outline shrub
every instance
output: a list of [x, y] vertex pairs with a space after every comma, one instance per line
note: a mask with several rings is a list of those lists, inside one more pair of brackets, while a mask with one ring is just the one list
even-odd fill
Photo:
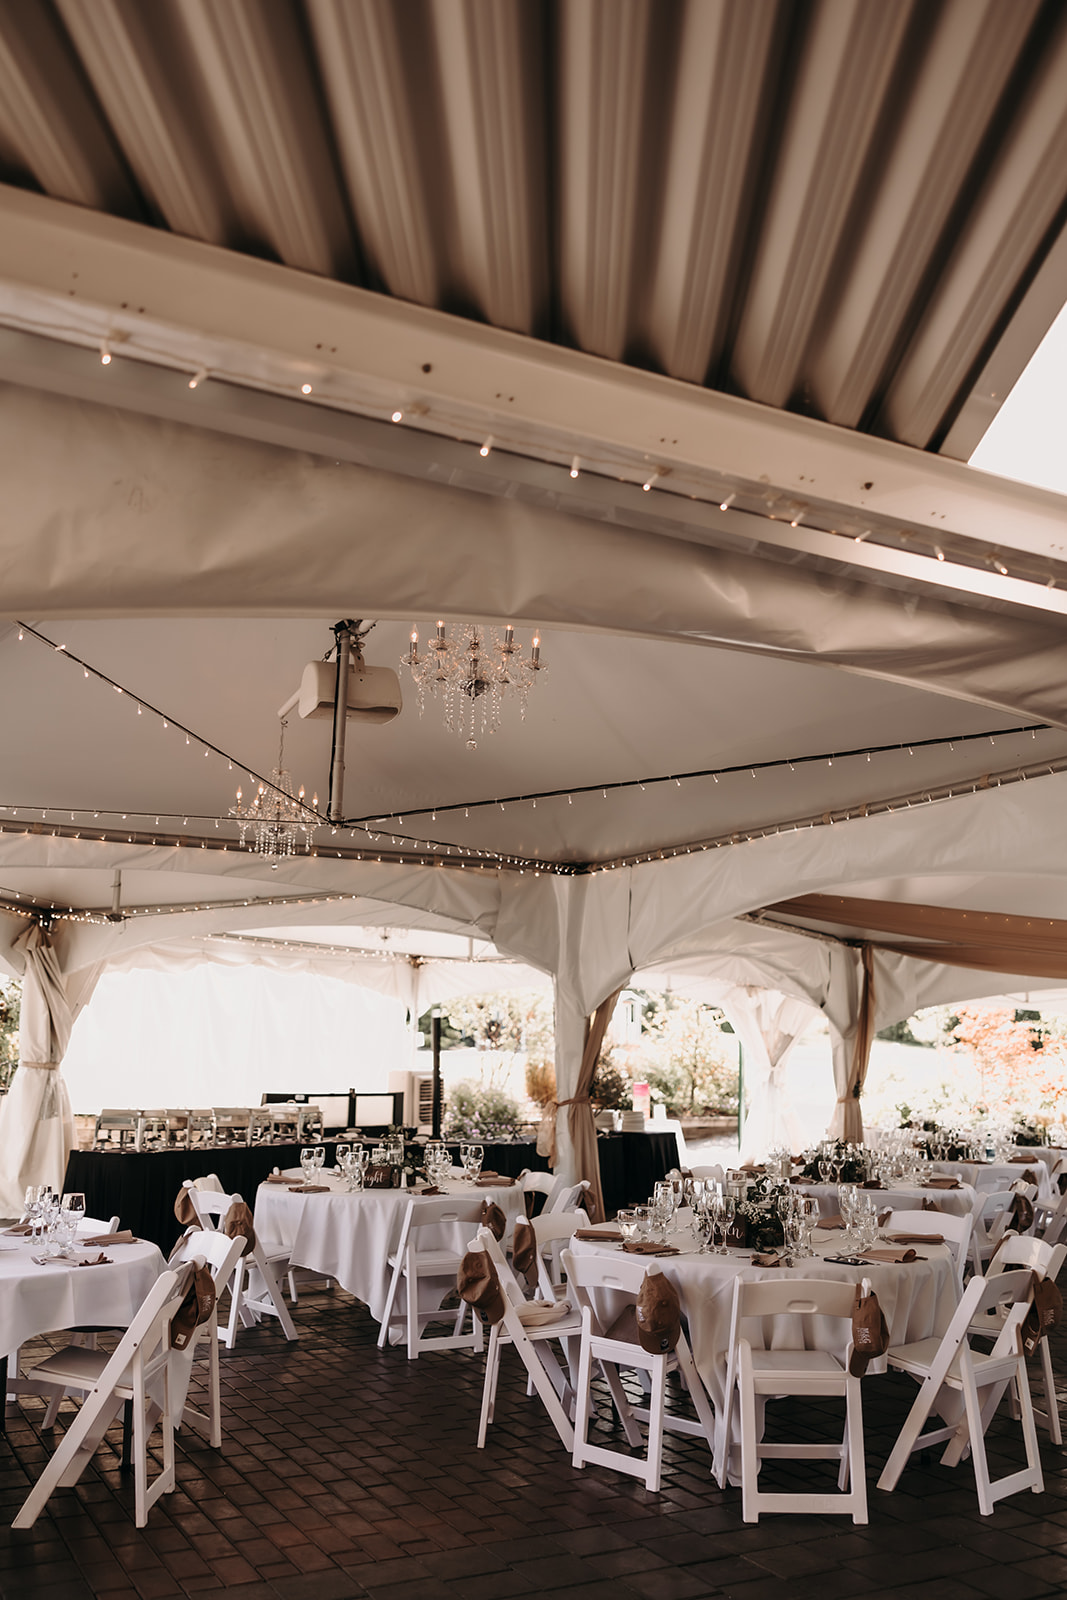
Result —
[[489, 1141], [506, 1140], [518, 1136], [524, 1128], [524, 1117], [521, 1107], [512, 1097], [497, 1087], [483, 1087], [470, 1081], [455, 1085], [448, 1093], [443, 1132], [445, 1137]]

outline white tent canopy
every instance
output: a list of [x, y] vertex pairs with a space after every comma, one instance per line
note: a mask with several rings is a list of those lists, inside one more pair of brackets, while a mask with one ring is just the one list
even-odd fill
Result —
[[[747, 5], [667, 7], [652, 52], [648, 6], [565, 4], [554, 8], [558, 50], [544, 51], [533, 7], [432, 4], [416, 70], [394, 8], [279, 8], [226, 40], [179, 8], [144, 26], [123, 11], [3, 14], [0, 41], [26, 113], [1, 130], [18, 187], [0, 187], [0, 570], [0, 962], [19, 972], [26, 921], [48, 924], [72, 1012], [108, 963], [212, 934], [387, 921], [484, 941], [554, 980], [560, 1098], [574, 1093], [587, 1015], [637, 969], [683, 967], [810, 1001], [830, 1019], [839, 1085], [851, 1069], [864, 935], [767, 910], [800, 894], [832, 893], [1064, 921], [1067, 903], [1059, 840], [1067, 766], [1064, 499], [971, 471], [963, 462], [1063, 301], [1067, 24], [958, 2], [941, 7], [920, 42], [902, 8], [815, 4], [800, 15]], [[273, 767], [281, 706], [343, 618], [373, 619], [367, 661], [395, 668], [413, 623], [500, 622], [543, 631], [543, 660], [524, 724], [506, 707], [502, 729], [469, 752], [411, 692], [394, 724], [350, 727], [343, 812], [319, 820], [312, 853], [273, 863], [241, 847], [228, 808]], [[875, 949], [874, 1020], [1029, 977], [951, 967]], [[329, 725], [291, 716], [285, 762], [309, 793], [329, 791]], [[144, 98], [131, 102], [110, 70], [114, 59], [136, 63]], [[616, 139], [592, 138], [592, 107], [616, 107]], [[253, 153], [235, 129], [272, 128]]]

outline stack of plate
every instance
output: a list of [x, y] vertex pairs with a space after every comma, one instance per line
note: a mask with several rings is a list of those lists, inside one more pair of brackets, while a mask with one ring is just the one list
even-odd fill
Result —
[[642, 1112], [630, 1110], [623, 1110], [621, 1117], [621, 1132], [645, 1132], [645, 1117]]

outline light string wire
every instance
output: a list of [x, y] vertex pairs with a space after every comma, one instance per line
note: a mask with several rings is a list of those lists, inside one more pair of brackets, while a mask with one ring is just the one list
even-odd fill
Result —
[[[0, 321], [0, 326], [85, 350], [106, 349], [109, 367], [117, 355], [186, 378], [189, 390], [198, 390], [209, 380], [365, 418], [375, 422], [405, 423], [417, 432], [452, 437], [457, 443], [474, 445], [483, 458], [493, 450], [565, 470], [572, 480], [581, 474], [628, 483], [642, 490], [680, 494], [669, 486], [670, 466], [621, 458], [615, 465], [629, 469], [629, 477], [573, 453], [573, 440], [560, 442], [557, 458], [534, 453], [524, 441], [493, 434], [481, 438], [482, 424], [469, 423], [466, 434], [456, 434], [454, 419], [435, 429], [421, 425], [432, 409], [426, 401], [368, 403], [342, 395], [317, 393], [310, 377], [322, 378], [321, 367], [311, 363], [287, 385], [232, 368], [189, 367], [189, 358], [151, 344], [141, 336], [112, 330], [101, 342], [99, 330], [60, 325], [8, 311]], [[818, 509], [783, 487], [760, 495], [769, 508], [766, 512], [750, 505], [734, 505], [736, 514], [798, 528], [802, 522], [814, 531], [857, 543], [869, 540], [886, 549], [904, 548], [944, 566], [949, 535], [920, 526], [871, 525], [857, 532], [828, 526], [828, 508]], [[1003, 577], [1011, 577], [1000, 546], [973, 540], [974, 549], [951, 549], [951, 563], [971, 570], [989, 568]], [[740, 493], [756, 495], [759, 489], [731, 488], [728, 473], [715, 472], [720, 484], [705, 494], [689, 494], [685, 497], [727, 511]], [[1053, 589], [1064, 573], [1047, 568], [1038, 572], [1023, 570], [1025, 551], [1013, 550], [1016, 580]]]
[[[202, 748], [205, 755], [213, 754], [226, 761], [231, 769], [246, 772], [251, 782], [260, 784], [264, 790], [291, 800], [277, 785], [244, 762], [168, 714], [106, 673], [27, 623], [16, 620], [19, 641], [26, 635], [81, 667], [86, 676], [91, 676], [125, 696], [140, 710], [158, 718], [165, 728], [172, 727]], [[459, 847], [443, 841], [427, 840], [424, 849], [434, 852], [476, 855], [486, 860], [523, 869], [529, 866], [537, 870], [549, 870], [534, 858], [510, 855], [490, 850]], [[334, 823], [324, 814], [302, 801], [306, 811], [317, 819], [314, 827], [329, 828], [334, 836], [339, 828], [364, 832], [371, 843], [377, 842], [378, 836], [360, 823]], [[81, 809], [85, 812], [92, 808], [95, 818], [103, 810], [105, 815], [146, 818], [153, 815], [181, 816], [186, 819], [193, 814], [184, 811], [162, 812], [128, 810], [121, 812], [92, 807]], [[20, 810], [41, 810], [42, 814], [50, 811], [71, 810], [70, 806], [20, 806], [6, 807], [15, 814]], [[230, 817], [197, 814], [196, 821], [214, 821], [216, 827], [222, 822], [230, 823]], [[253, 853], [255, 847], [232, 842], [235, 849]], [[403, 836], [405, 842], [417, 849], [422, 848], [416, 840]], [[126, 842], [146, 843], [147, 837], [135, 838], [131, 835]], [[309, 852], [314, 856], [320, 852], [321, 846]], [[209, 847], [207, 842], [200, 840], [201, 847]], [[195, 840], [195, 836], [189, 836], [189, 843]], [[164, 843], [175, 842], [165, 838]]]
[[612, 792], [708, 778], [715, 780], [747, 772], [752, 773], [843, 761], [857, 757], [944, 747], [1028, 733], [1036, 737], [1037, 732], [1056, 731], [1049, 723], [1035, 723], [1017, 727], [992, 729], [973, 733], [916, 740], [903, 740], [893, 743], [751, 762], [747, 761], [724, 767], [688, 770], [625, 780], [609, 781], [422, 807], [411, 806], [392, 813], [379, 813], [345, 820], [340, 826], [350, 828], [387, 823], [394, 818], [447, 814], [453, 812], [520, 804], [590, 794]]

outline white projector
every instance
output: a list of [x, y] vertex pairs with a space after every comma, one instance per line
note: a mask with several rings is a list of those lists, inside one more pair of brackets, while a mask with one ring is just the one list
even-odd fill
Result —
[[[357, 658], [351, 656], [348, 683], [347, 717], [377, 724], [390, 722], [402, 709], [402, 697], [397, 673], [387, 668], [367, 665]], [[298, 709], [301, 718], [333, 718], [336, 690], [336, 666], [334, 662], [319, 661], [306, 664], [299, 689]]]

